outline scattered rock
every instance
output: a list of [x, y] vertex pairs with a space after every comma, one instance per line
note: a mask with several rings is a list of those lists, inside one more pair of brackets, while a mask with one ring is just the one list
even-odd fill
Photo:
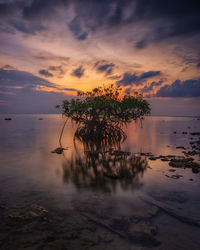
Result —
[[200, 164], [196, 163], [193, 158], [186, 158], [184, 159], [171, 159], [169, 163], [169, 165], [175, 168], [192, 168], [192, 172], [195, 173], [199, 173], [200, 169]]
[[198, 152], [194, 150], [192, 151], [183, 151], [183, 153], [187, 156], [194, 156], [198, 154]]

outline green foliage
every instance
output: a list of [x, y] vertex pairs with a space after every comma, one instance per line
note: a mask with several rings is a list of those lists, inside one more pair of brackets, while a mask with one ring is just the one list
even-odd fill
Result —
[[143, 99], [142, 95], [136, 93], [132, 94], [134, 95], [128, 94], [123, 95], [121, 87], [110, 84], [112, 85], [95, 88], [91, 91], [83, 92], [79, 91], [77, 94], [79, 98], [68, 100], [63, 101], [62, 107], [62, 111], [64, 115], [71, 119], [75, 121], [79, 124], [78, 128], [76, 132], [76, 136], [87, 140], [92, 138], [96, 140], [100, 137], [104, 138], [119, 137], [119, 141], [126, 136], [120, 127], [124, 124], [131, 122], [133, 120], [141, 119], [145, 115], [149, 114], [150, 110], [149, 103]]

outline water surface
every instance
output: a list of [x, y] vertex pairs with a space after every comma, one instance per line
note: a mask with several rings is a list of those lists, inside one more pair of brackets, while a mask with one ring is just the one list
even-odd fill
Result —
[[[143, 121], [142, 128], [140, 123], [131, 123], [125, 129], [127, 136], [126, 141], [116, 148], [106, 148], [99, 153], [78, 141], [74, 142], [74, 133], [77, 127], [69, 121], [66, 127], [62, 141], [62, 146], [68, 148], [61, 156], [50, 152], [59, 146], [58, 140], [64, 119], [59, 115], [10, 115], [12, 121], [4, 121], [5, 115], [0, 115], [0, 122], [0, 191], [0, 213], [1, 217], [0, 228], [0, 249], [149, 249], [199, 249], [200, 243], [200, 227], [190, 222], [200, 222], [200, 175], [193, 173], [191, 169], [178, 168], [171, 172], [169, 162], [165, 162], [160, 159], [153, 161], [142, 153], [151, 153], [155, 156], [164, 155], [170, 155], [183, 156], [182, 149], [177, 149], [176, 146], [183, 146], [191, 150], [190, 140], [199, 140], [199, 136], [191, 136], [189, 132], [200, 132], [200, 122], [197, 118], [189, 117], [148, 117]], [[32, 219], [20, 220], [13, 220], [12, 215], [17, 216], [28, 208], [34, 205], [41, 206], [48, 211], [43, 215]], [[124, 178], [109, 178], [117, 172], [122, 174]], [[175, 174], [182, 175], [177, 179], [169, 178]], [[196, 162], [200, 161], [198, 154], [194, 158]], [[185, 221], [181, 218], [189, 218], [189, 223]], [[41, 116], [44, 120], [38, 120]]]

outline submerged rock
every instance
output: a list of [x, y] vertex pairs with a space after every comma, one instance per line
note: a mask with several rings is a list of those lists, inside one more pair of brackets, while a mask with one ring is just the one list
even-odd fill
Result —
[[156, 246], [160, 245], [160, 242], [157, 241], [155, 237], [156, 233], [157, 235], [158, 230], [157, 226], [154, 225], [149, 222], [141, 221], [143, 222], [135, 223], [131, 224], [129, 228], [127, 234], [128, 232], [128, 237], [133, 240], [135, 240], [144, 244], [146, 243], [148, 245]]
[[177, 174], [173, 175], [170, 175], [172, 176], [166, 175], [165, 174], [166, 177], [174, 179], [179, 179], [179, 178], [184, 176]]
[[29, 220], [31, 220], [41, 217], [47, 213], [49, 212], [43, 207], [35, 204], [34, 204], [32, 205], [31, 206], [27, 208], [23, 211], [18, 214], [13, 214], [9, 215], [9, 218], [16, 221], [23, 222]]

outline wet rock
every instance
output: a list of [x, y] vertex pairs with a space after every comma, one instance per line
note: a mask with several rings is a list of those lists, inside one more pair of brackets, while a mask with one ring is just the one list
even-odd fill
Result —
[[198, 165], [194, 166], [196, 165], [192, 166], [192, 172], [195, 173], [199, 173], [200, 171], [200, 166], [196, 166]]
[[153, 154], [149, 152], [145, 153], [140, 153], [141, 156], [153, 156]]
[[170, 158], [175, 158], [177, 156], [173, 155], [168, 155], [165, 157]]
[[66, 150], [64, 148], [60, 147], [58, 148], [54, 149], [56, 150], [51, 151], [51, 153], [62, 154], [63, 150]]
[[29, 220], [37, 219], [38, 218], [43, 216], [47, 214], [48, 212], [44, 207], [36, 205], [37, 204], [35, 204], [31, 205], [31, 206], [27, 208], [23, 211], [18, 214], [11, 214], [10, 213], [9, 218], [15, 221], [22, 222]]
[[198, 154], [198, 152], [194, 150], [190, 151], [183, 151], [183, 153], [187, 156], [194, 156]]
[[167, 158], [161, 158], [161, 161], [171, 161]]
[[12, 118], [8, 118], [10, 117], [3, 119], [5, 120], [12, 120]]
[[193, 160], [195, 159], [191, 158], [182, 158], [178, 159], [179, 158], [175, 159], [171, 159], [169, 163], [170, 166], [177, 168], [191, 168], [193, 163]]
[[185, 149], [185, 147], [183, 146], [177, 146], [176, 149]]
[[189, 134], [194, 135], [200, 135], [200, 132], [192, 132]]
[[170, 175], [172, 176], [166, 175], [165, 174], [166, 177], [174, 179], [179, 179], [179, 178], [184, 176], [177, 174], [173, 175]]
[[153, 161], [159, 159], [156, 157], [148, 157], [150, 158], [148, 159]]

